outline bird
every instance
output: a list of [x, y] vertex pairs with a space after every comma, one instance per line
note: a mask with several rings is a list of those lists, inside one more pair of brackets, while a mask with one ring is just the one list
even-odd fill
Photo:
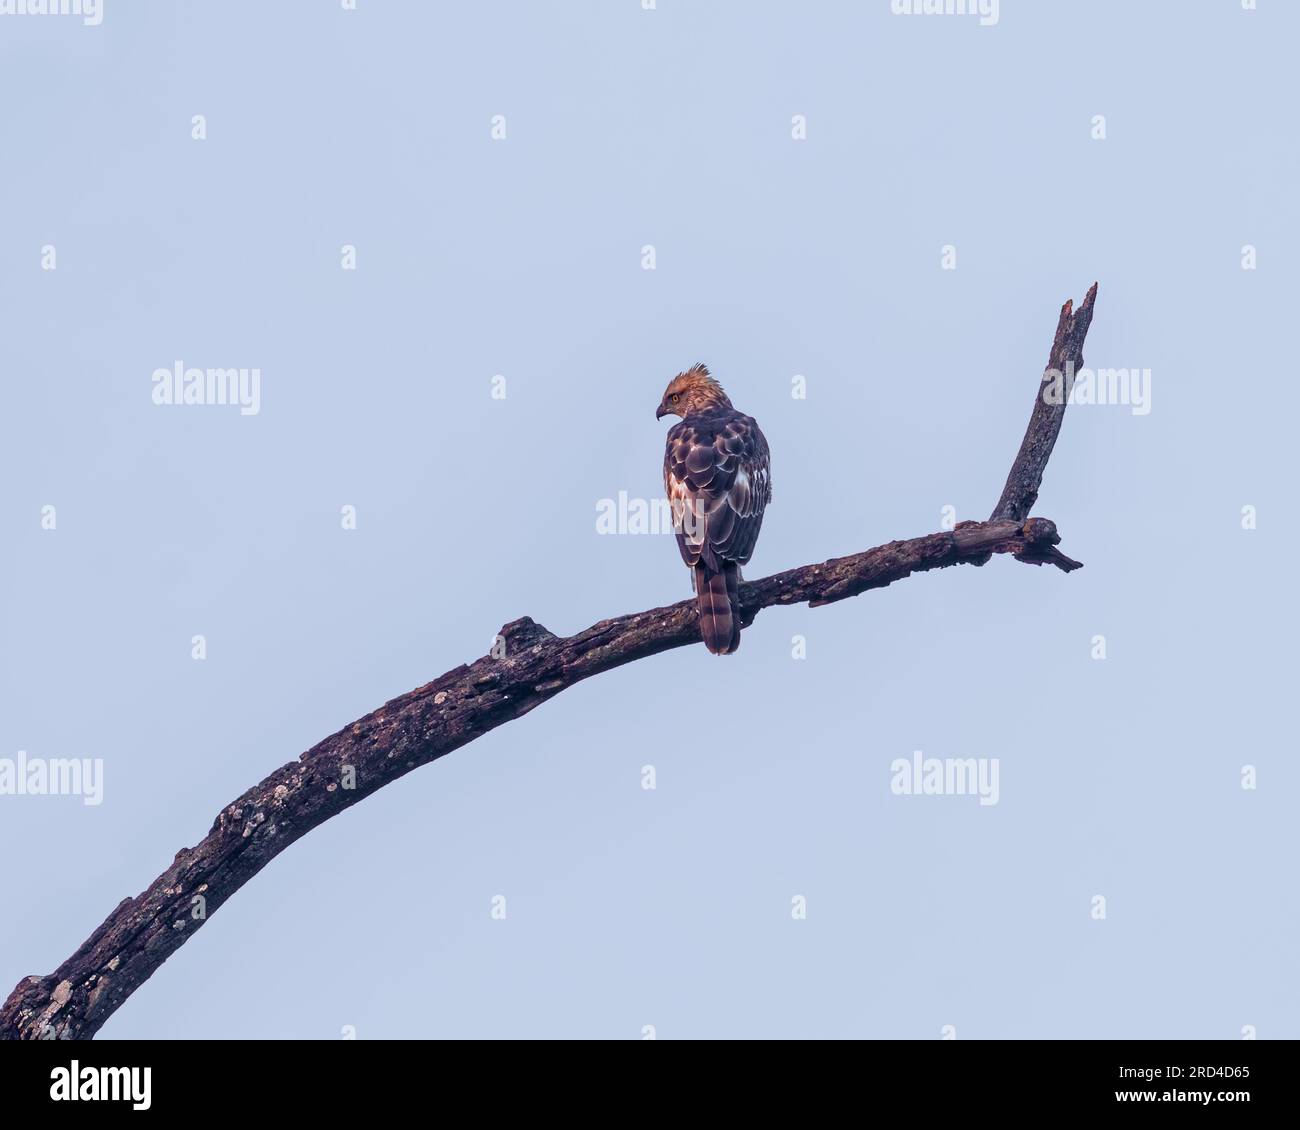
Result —
[[671, 379], [657, 408], [656, 419], [674, 415], [682, 418], [667, 433], [663, 477], [681, 557], [692, 572], [702, 639], [710, 653], [722, 655], [737, 651], [741, 628], [738, 593], [741, 566], [748, 563], [753, 553], [765, 510], [772, 496], [768, 443], [755, 419], [738, 411], [704, 364], [698, 363]]

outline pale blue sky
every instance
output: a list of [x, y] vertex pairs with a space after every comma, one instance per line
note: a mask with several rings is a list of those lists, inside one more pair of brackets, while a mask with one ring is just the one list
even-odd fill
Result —
[[[456, 3], [108, 2], [99, 28], [70, 17], [0, 17], [0, 367], [6, 396], [0, 436], [0, 756], [103, 758], [105, 800], [0, 796], [0, 995], [25, 974], [52, 972], [123, 897], [137, 894], [249, 784], [378, 704], [484, 652], [500, 624], [527, 613], [558, 633], [690, 595], [670, 537], [596, 535], [598, 499], [659, 494], [664, 425], [653, 412], [669, 376], [703, 359], [770, 439], [775, 487], [751, 577], [938, 529], [943, 507], [986, 518], [1019, 442], [1062, 301], [1101, 281], [1087, 362], [1152, 370], [1152, 409], [1071, 407], [1036, 512], [1056, 520], [1081, 573], [1028, 569], [1009, 560], [923, 576], [833, 607], [767, 610], [728, 659], [682, 649], [601, 676], [387, 789], [306, 837], [242, 890], [109, 1021], [104, 1037], [449, 1037], [779, 1037], [1107, 1037], [1298, 1037], [1294, 691], [1294, 382], [1286, 371], [1295, 309], [1296, 4], [1002, 0], [999, 19], [892, 16], [888, 2]], [[153, 405], [150, 375], [176, 362], [261, 368], [261, 411]], [[913, 753], [1000, 759], [1000, 801], [892, 795], [889, 763]], [[341, 245], [357, 246], [358, 270], [340, 270]]]

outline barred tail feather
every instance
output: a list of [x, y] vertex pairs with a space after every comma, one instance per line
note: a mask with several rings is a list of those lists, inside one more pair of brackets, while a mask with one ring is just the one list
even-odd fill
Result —
[[739, 594], [740, 568], [735, 563], [726, 565], [725, 571], [727, 590], [733, 625], [733, 634], [729, 652], [734, 652], [739, 648], [741, 630]]
[[708, 651], [715, 654], [729, 654], [738, 648], [740, 640], [740, 623], [738, 597], [738, 565], [726, 562], [721, 573], [711, 571], [703, 564], [695, 565], [695, 581], [701, 635]]

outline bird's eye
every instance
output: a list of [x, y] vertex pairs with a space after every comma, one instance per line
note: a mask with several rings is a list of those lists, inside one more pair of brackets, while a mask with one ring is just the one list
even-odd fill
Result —
[[679, 400], [679, 394], [672, 394], [671, 399], [672, 402], [675, 403]]

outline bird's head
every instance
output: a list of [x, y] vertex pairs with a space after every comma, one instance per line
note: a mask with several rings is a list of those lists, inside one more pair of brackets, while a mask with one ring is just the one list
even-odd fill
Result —
[[719, 383], [713, 379], [705, 365], [699, 363], [674, 377], [666, 389], [656, 413], [656, 420], [668, 415], [683, 416], [716, 407], [731, 407], [731, 403]]

